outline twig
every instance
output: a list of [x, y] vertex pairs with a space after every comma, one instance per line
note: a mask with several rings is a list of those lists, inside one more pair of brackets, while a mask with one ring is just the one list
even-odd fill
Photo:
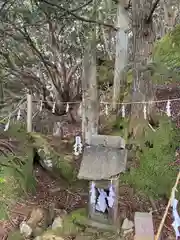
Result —
[[158, 211], [157, 207], [155, 203], [155, 202], [152, 197], [149, 197], [149, 200], [154, 210], [152, 211]]
[[155, 131], [156, 133], [156, 131], [149, 122], [148, 125], [154, 133]]
[[148, 17], [147, 16], [146, 23], [150, 23], [151, 20], [152, 22], [152, 16], [154, 12], [157, 7], [158, 3], [159, 5], [160, 0], [156, 0], [153, 5]]
[[100, 25], [111, 28], [112, 29], [116, 31], [117, 31], [117, 28], [110, 24], [102, 22], [97, 20], [91, 19], [87, 19], [78, 15], [77, 15], [71, 10], [65, 8], [60, 5], [50, 2], [46, 0], [44, 0], [42, 1], [49, 5], [53, 7], [56, 7], [64, 11], [68, 14], [77, 19], [83, 22], [91, 23]]
[[180, 170], [179, 173], [178, 173], [174, 187], [172, 189], [170, 198], [168, 202], [168, 204], [166, 208], [162, 219], [158, 229], [157, 235], [155, 236], [155, 240], [159, 240], [162, 229], [164, 225], [164, 223], [166, 219], [168, 212], [169, 208], [171, 204], [172, 199], [174, 195], [175, 190], [176, 191], [178, 183], [179, 183], [180, 175]]

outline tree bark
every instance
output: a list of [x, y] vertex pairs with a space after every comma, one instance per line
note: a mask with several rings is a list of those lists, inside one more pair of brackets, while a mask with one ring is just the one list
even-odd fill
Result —
[[[84, 139], [85, 143], [89, 144], [91, 139], [91, 136], [97, 134], [98, 132], [99, 113], [98, 94], [97, 89], [96, 68], [96, 48], [95, 44], [96, 42], [94, 38], [89, 46], [89, 49], [85, 53], [84, 57], [83, 68], [82, 89], [82, 131], [84, 134]], [[94, 37], [95, 39], [95, 35], [94, 33]]]
[[164, 12], [165, 26], [166, 28], [165, 33], [167, 33], [172, 30], [175, 25], [175, 22], [176, 16], [178, 12], [178, 8], [172, 8], [174, 7], [171, 1], [169, 0], [164, 0], [163, 6], [164, 8]]
[[117, 27], [118, 29], [116, 35], [116, 55], [114, 73], [113, 92], [113, 108], [115, 111], [116, 107], [116, 103], [119, 99], [120, 89], [121, 87], [123, 74], [122, 73], [127, 63], [128, 55], [127, 50], [128, 52], [128, 36], [126, 32], [128, 28], [128, 18], [127, 14], [122, 5], [121, 1], [119, 0], [119, 2], [117, 8]]
[[[132, 3], [132, 21], [133, 43], [133, 50], [134, 54], [133, 59], [133, 81], [132, 98], [132, 102], [141, 102], [143, 103], [137, 104], [132, 104], [131, 109], [131, 114], [129, 126], [129, 132], [136, 138], [140, 137], [143, 133], [145, 124], [147, 124], [144, 118], [143, 110], [144, 106], [143, 102], [149, 101], [150, 103], [154, 98], [154, 94], [153, 87], [151, 79], [151, 73], [146, 67], [151, 57], [152, 47], [155, 40], [155, 33], [153, 27], [153, 23], [152, 19], [147, 20], [152, 8], [152, 0], [133, 0]], [[152, 113], [152, 104], [148, 104], [147, 108], [149, 115]]]

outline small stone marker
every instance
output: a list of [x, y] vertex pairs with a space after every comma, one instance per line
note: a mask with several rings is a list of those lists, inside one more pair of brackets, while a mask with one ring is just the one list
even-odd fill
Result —
[[154, 240], [154, 230], [153, 225], [152, 214], [144, 212], [136, 212], [135, 215], [134, 219], [135, 225], [135, 236], [134, 240]]

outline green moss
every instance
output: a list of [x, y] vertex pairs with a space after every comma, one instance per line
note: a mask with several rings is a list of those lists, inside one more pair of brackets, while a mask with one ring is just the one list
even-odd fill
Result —
[[46, 231], [44, 235], [53, 234], [51, 235], [59, 236], [63, 236], [76, 235], [84, 230], [82, 226], [79, 223], [82, 222], [82, 225], [83, 225], [86, 219], [86, 213], [85, 209], [78, 209], [65, 216], [63, 220], [63, 226], [55, 229], [56, 230], [50, 230]]
[[[7, 209], [13, 204], [20, 198], [30, 191], [35, 190], [35, 181], [34, 177], [32, 173], [33, 169], [33, 147], [31, 142], [24, 128], [19, 124], [11, 125], [11, 126], [7, 132], [2, 132], [1, 136], [4, 140], [6, 146], [0, 144], [0, 148], [2, 147], [6, 153], [6, 155], [1, 155], [0, 158], [0, 196], [1, 194], [0, 203], [0, 213], [1, 211], [0, 218], [2, 219], [6, 218], [7, 213]], [[9, 138], [14, 139], [16, 143], [14, 146], [12, 142], [13, 148], [13, 154], [7, 150], [6, 143], [8, 147], [8, 142], [5, 140]]]
[[113, 67], [114, 69], [114, 65], [113, 61], [109, 60], [104, 60], [103, 63], [98, 66], [97, 67], [97, 80], [99, 87], [99, 88], [103, 89], [107, 87], [108, 83], [111, 84], [113, 83], [114, 72]]
[[58, 174], [69, 182], [71, 182], [75, 180], [76, 174], [72, 165], [71, 162], [70, 163], [62, 153], [61, 155], [54, 150], [43, 136], [35, 133], [32, 133], [31, 135], [34, 141], [34, 146], [38, 153], [41, 159], [47, 159], [51, 160], [53, 166], [52, 170], [53, 172]]
[[170, 193], [175, 181], [177, 174], [178, 168], [171, 165], [175, 159], [175, 151], [180, 138], [179, 132], [176, 128], [174, 124], [168, 119], [165, 117], [160, 120], [160, 124], [155, 133], [149, 128], [146, 133], [144, 140], [143, 138], [142, 152], [137, 152], [136, 158], [140, 160], [137, 168], [131, 168], [130, 172], [121, 177], [121, 180], [133, 186], [137, 190], [147, 195], [155, 198], [164, 196], [169, 197]]
[[87, 218], [87, 213], [85, 209], [79, 209], [72, 212], [64, 218], [63, 225], [63, 232], [65, 235], [70, 234], [75, 234], [80, 231], [82, 231], [82, 225], [83, 227]]
[[8, 240], [24, 240], [24, 238], [20, 233], [20, 231], [16, 230], [18, 231], [15, 231], [9, 234], [8, 236]]
[[84, 222], [85, 219], [87, 219], [87, 212], [85, 208], [81, 208], [81, 209], [76, 210], [71, 213], [71, 217], [74, 223], [75, 222], [79, 222], [77, 223]]
[[180, 67], [180, 50], [179, 46], [180, 38], [180, 25], [177, 25], [171, 32], [166, 35], [159, 41], [156, 44], [153, 51], [153, 60], [160, 65], [162, 68], [166, 69], [164, 66], [166, 66], [170, 71], [170, 69], [174, 70]]

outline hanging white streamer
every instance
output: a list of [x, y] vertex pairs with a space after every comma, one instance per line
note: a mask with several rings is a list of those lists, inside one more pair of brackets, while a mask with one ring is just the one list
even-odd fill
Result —
[[76, 136], [75, 140], [74, 149], [74, 155], [77, 156], [81, 154], [82, 152], [82, 148], [83, 146], [81, 141], [81, 137], [80, 136]]
[[76, 136], [76, 142], [78, 147], [78, 151], [80, 155], [82, 152], [82, 148], [83, 146], [82, 141], [80, 136]]
[[57, 102], [54, 102], [52, 110], [52, 113], [55, 113], [56, 103]]
[[79, 139], [76, 135], [74, 147], [74, 155], [77, 156], [79, 155], [78, 148], [78, 143]]
[[168, 117], [172, 116], [171, 115], [171, 104], [169, 99], [166, 106], [166, 112]]
[[17, 120], [19, 121], [21, 117], [21, 110], [19, 108], [17, 116]]
[[99, 197], [98, 197], [96, 206], [96, 210], [104, 213], [106, 211], [107, 207], [106, 199], [107, 197], [107, 193], [103, 190], [105, 189], [98, 189], [99, 193]]
[[79, 115], [82, 116], [82, 104], [81, 102], [78, 110]]
[[82, 153], [83, 145], [84, 144], [80, 143], [78, 149], [80, 155]]
[[79, 145], [81, 142], [81, 137], [80, 136], [76, 136], [75, 140], [77, 145]]
[[78, 148], [77, 144], [75, 143], [73, 147], [74, 149], [74, 155], [77, 156], [79, 155]]
[[66, 114], [69, 110], [69, 103], [67, 103], [66, 108]]
[[40, 107], [39, 111], [41, 112], [43, 107], [43, 102], [44, 101], [40, 100]]
[[106, 103], [105, 108], [105, 114], [108, 115], [108, 105]]
[[125, 107], [123, 103], [121, 111], [122, 113], [122, 117], [125, 118]]
[[8, 121], [5, 126], [4, 131], [8, 131], [10, 124], [10, 116], [8, 120]]
[[180, 233], [179, 229], [180, 225], [180, 218], [177, 210], [178, 200], [174, 198], [175, 199], [172, 199], [173, 214], [174, 222], [173, 221], [172, 225], [175, 231], [176, 236], [176, 240], [180, 237]]
[[145, 121], [147, 118], [147, 108], [145, 103], [144, 105], [143, 111], [144, 117]]
[[95, 183], [93, 182], [91, 183], [90, 194], [90, 202], [91, 204], [95, 204], [96, 202], [96, 194]]
[[114, 200], [115, 194], [114, 192], [112, 182], [109, 188], [109, 196], [107, 198], [109, 207], [112, 208], [114, 204]]

